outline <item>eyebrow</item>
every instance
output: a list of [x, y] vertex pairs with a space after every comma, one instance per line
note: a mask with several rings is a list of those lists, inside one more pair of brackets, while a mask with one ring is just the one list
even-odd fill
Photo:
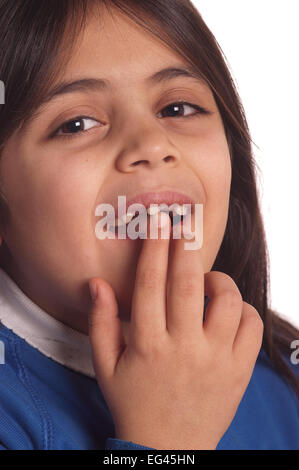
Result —
[[[83, 78], [78, 80], [69, 82], [64, 82], [59, 84], [55, 87], [45, 96], [40, 104], [40, 106], [45, 104], [59, 96], [70, 93], [86, 91], [106, 91], [109, 89], [113, 88], [111, 83], [108, 79], [92, 78]], [[189, 67], [168, 67], [156, 72], [145, 80], [146, 85], [156, 85], [173, 79], [182, 76], [192, 78], [197, 80], [201, 83], [206, 85], [204, 79], [200, 77], [199, 73]]]

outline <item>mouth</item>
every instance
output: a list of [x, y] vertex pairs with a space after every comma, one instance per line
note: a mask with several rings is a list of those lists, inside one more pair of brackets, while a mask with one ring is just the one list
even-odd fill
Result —
[[[161, 212], [165, 212], [169, 214], [171, 225], [171, 229], [178, 226], [178, 230], [186, 218], [191, 218], [191, 214], [195, 214], [195, 201], [188, 195], [163, 187], [164, 190], [159, 192], [151, 192], [135, 194], [132, 198], [127, 199], [127, 195], [117, 195], [117, 205], [112, 203], [107, 204], [102, 202], [104, 208], [98, 205], [96, 209], [96, 215], [101, 215], [106, 212], [106, 229], [112, 236], [108, 235], [103, 238], [114, 238], [117, 233], [116, 238], [122, 240], [141, 238], [147, 237], [147, 226], [150, 225], [150, 230], [152, 234], [152, 224], [153, 220], [147, 216], [154, 216]], [[98, 229], [102, 234], [104, 225]], [[177, 236], [175, 230], [173, 235]]]

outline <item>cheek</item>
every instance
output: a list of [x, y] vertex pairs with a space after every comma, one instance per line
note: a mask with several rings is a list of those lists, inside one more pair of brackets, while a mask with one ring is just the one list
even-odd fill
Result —
[[94, 206], [98, 191], [101, 185], [100, 181], [93, 183], [93, 178], [90, 172], [81, 168], [72, 168], [71, 172], [56, 173], [46, 180], [43, 186], [44, 190], [40, 203], [43, 208], [44, 212], [51, 216], [51, 228], [54, 237], [64, 243], [70, 248], [74, 245], [79, 246], [82, 251], [88, 242], [93, 235]]
[[211, 268], [221, 245], [227, 222], [229, 204], [231, 180], [231, 164], [229, 150], [224, 133], [208, 138], [199, 148], [201, 154], [197, 153], [196, 162], [194, 167], [202, 187], [204, 209], [203, 210], [203, 249], [205, 260], [205, 266], [209, 269]]
[[[193, 146], [192, 165], [196, 173], [196, 175], [202, 186], [206, 203], [211, 203], [213, 200], [213, 205], [225, 206], [229, 197], [231, 178], [231, 163], [229, 150], [226, 138], [224, 133], [221, 129], [220, 131], [210, 131], [204, 136], [202, 136], [199, 142]], [[194, 151], [194, 147], [198, 149], [197, 151]]]
[[95, 179], [87, 159], [64, 159], [60, 156], [41, 154], [37, 158], [29, 157], [35, 153], [22, 153], [19, 147], [4, 162], [2, 177], [6, 184], [5, 188], [12, 214], [11, 240], [16, 237], [16, 243], [22, 244], [23, 250], [45, 248], [50, 249], [50, 245], [62, 252], [77, 247], [84, 252], [85, 247], [90, 245], [90, 240], [94, 238], [93, 229], [94, 222], [93, 209], [98, 191], [101, 186], [101, 181]]

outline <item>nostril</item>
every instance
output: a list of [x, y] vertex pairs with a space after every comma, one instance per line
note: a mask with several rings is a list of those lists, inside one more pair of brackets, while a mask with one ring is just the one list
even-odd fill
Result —
[[148, 163], [147, 160], [138, 160], [136, 161], [131, 164], [132, 166], [136, 166], [140, 164], [141, 163]]

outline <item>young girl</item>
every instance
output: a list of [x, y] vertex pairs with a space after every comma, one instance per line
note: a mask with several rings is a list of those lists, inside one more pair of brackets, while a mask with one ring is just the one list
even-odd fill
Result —
[[[268, 307], [268, 263], [263, 223], [258, 200], [250, 135], [243, 109], [219, 46], [190, 0], [75, 0], [0, 0], [0, 79], [5, 83], [5, 103], [0, 106], [1, 195], [0, 204], [0, 338], [5, 353], [0, 365], [0, 447], [9, 449], [299, 449], [298, 365], [291, 358], [291, 343], [299, 337], [298, 331]], [[185, 238], [173, 239], [169, 216], [162, 213], [157, 219], [169, 236], [154, 239], [100, 239], [95, 235], [96, 207], [103, 202], [116, 208], [119, 195], [144, 203], [190, 202], [203, 205], [203, 246], [197, 250], [185, 250]]]

